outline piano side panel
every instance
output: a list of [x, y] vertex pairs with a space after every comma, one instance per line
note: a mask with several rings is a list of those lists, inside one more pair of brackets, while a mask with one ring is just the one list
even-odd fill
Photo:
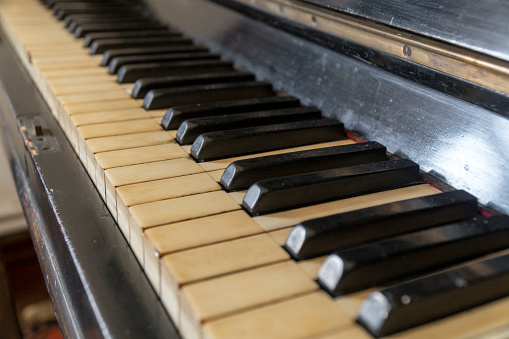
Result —
[[[150, 332], [153, 338], [180, 338], [128, 245], [116, 225], [71, 147], [34, 86], [0, 34], [0, 114], [1, 140], [6, 150], [35, 248], [42, 268], [62, 332], [67, 337], [77, 338], [104, 337], [126, 337], [139, 338]], [[34, 155], [26, 145], [19, 128], [25, 122], [27, 126], [35, 118], [42, 122], [43, 128], [53, 134], [55, 151], [39, 150], [39, 155]]]
[[346, 127], [360, 133], [368, 139], [375, 140], [387, 145], [389, 151], [410, 158], [420, 164], [422, 169], [431, 173], [458, 189], [464, 189], [477, 196], [482, 203], [502, 212], [509, 213], [509, 173], [505, 170], [509, 165], [509, 158], [503, 152], [509, 145], [509, 136], [505, 132], [509, 126], [508, 119], [478, 106], [468, 103], [315, 44], [254, 20], [219, 5], [203, 0], [174, 0], [170, 2], [159, 0], [146, 1], [162, 19], [175, 25], [215, 51], [221, 51], [226, 58], [235, 61], [236, 65], [255, 72], [260, 79], [271, 81], [276, 88], [301, 98], [304, 103], [317, 106], [328, 116], [334, 116], [344, 122]]

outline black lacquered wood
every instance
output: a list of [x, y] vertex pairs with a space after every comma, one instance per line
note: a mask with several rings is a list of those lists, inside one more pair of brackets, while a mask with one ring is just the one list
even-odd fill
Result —
[[119, 69], [124, 65], [140, 64], [144, 63], [159, 62], [172, 62], [176, 61], [197, 60], [220, 60], [220, 54], [214, 54], [206, 52], [198, 52], [196, 53], [174, 53], [164, 54], [142, 55], [119, 57], [113, 58], [109, 66], [109, 74], [117, 74]]
[[317, 109], [313, 107], [300, 107], [298, 108], [291, 108], [279, 110], [274, 110], [226, 115], [212, 117], [196, 118], [187, 120], [182, 123], [177, 130], [176, 139], [180, 144], [192, 144], [197, 137], [202, 134], [211, 132], [250, 127], [269, 125], [295, 121], [299, 121], [317, 119], [321, 118], [321, 112]]
[[84, 47], [89, 47], [95, 40], [102, 39], [120, 38], [137, 37], [145, 37], [168, 36], [179, 36], [182, 34], [173, 30], [146, 30], [140, 31], [132, 30], [134, 31], [114, 32], [101, 32], [91, 33], [87, 34], [84, 38]]
[[108, 49], [131, 48], [156, 47], [162, 45], [172, 46], [177, 45], [190, 45], [193, 43], [191, 39], [177, 36], [172, 36], [166, 37], [135, 37], [127, 38], [105, 39], [101, 39], [97, 40], [91, 45], [90, 50], [90, 54], [94, 55], [104, 53]]
[[196, 139], [191, 148], [191, 155], [198, 161], [202, 161], [255, 153], [283, 148], [299, 146], [341, 139], [345, 137], [343, 124], [334, 119], [321, 119], [271, 125], [267, 126], [253, 127], [207, 133], [201, 135]]
[[334, 251], [388, 237], [475, 217], [477, 213], [477, 202], [476, 198], [464, 191], [460, 190], [395, 202], [353, 211], [305, 221], [294, 227], [290, 233], [286, 242], [285, 247], [292, 257], [299, 260], [325, 255]]
[[[132, 97], [136, 99], [142, 99], [150, 90], [160, 88], [172, 88], [185, 86], [189, 86], [231, 82], [255, 81], [255, 77], [252, 73], [246, 72], [222, 72], [220, 73], [209, 73], [184, 76], [157, 77], [155, 78], [145, 78], [139, 79], [135, 82], [131, 92]], [[119, 64], [131, 57], [119, 57], [113, 59], [110, 63], [110, 71], [116, 64], [116, 60], [119, 59]], [[200, 55], [204, 54], [209, 55], [215, 55], [201, 52], [193, 54]], [[179, 55], [175, 55], [177, 58]]]
[[143, 107], [147, 110], [166, 108], [183, 105], [195, 104], [213, 102], [228, 100], [235, 100], [248, 99], [275, 95], [272, 89], [272, 85], [267, 82], [261, 82], [252, 81], [248, 82], [238, 82], [240, 83], [231, 82], [215, 84], [201, 85], [167, 89], [169, 88], [150, 90], [144, 98]]
[[272, 178], [305, 173], [329, 169], [350, 166], [366, 163], [386, 160], [386, 147], [376, 142], [362, 143], [295, 152], [235, 161], [226, 168], [221, 178], [221, 185], [228, 191], [233, 191], [245, 189], [258, 181]]
[[116, 57], [126, 56], [143, 55], [165, 54], [170, 53], [184, 53], [205, 52], [209, 50], [204, 47], [200, 46], [188, 45], [183, 45], [181, 46], [163, 46], [157, 47], [135, 48], [115, 49], [111, 49], [104, 52], [103, 57], [101, 61], [101, 66], [108, 66], [112, 59]]
[[200, 105], [192, 105], [173, 107], [168, 110], [162, 120], [161, 126], [166, 130], [175, 129], [179, 127], [182, 122], [188, 119], [210, 116], [216, 116], [220, 115], [241, 113], [265, 110], [280, 109], [300, 106], [300, 102], [297, 98], [289, 96], [283, 97], [275, 97], [259, 98], [244, 100], [227, 101]]
[[391, 287], [370, 294], [361, 306], [358, 316], [358, 321], [371, 333], [376, 337], [384, 336], [462, 311], [509, 295], [509, 255], [507, 254], [477, 262], [444, 272]]
[[163, 76], [181, 76], [185, 75], [231, 71], [233, 72], [233, 64], [230, 62], [218, 60], [197, 60], [193, 61], [184, 61], [152, 63], [128, 65], [122, 66], [117, 73], [118, 77], [117, 79], [118, 83], [132, 83], [141, 78], [147, 78]]
[[509, 217], [504, 215], [491, 218], [478, 217], [468, 220], [411, 233], [333, 253], [326, 259], [319, 272], [318, 280], [322, 287], [334, 296], [353, 292], [387, 283], [392, 280], [408, 277], [478, 257], [482, 255], [509, 248]]
[[78, 25], [73, 35], [77, 38], [81, 38], [90, 33], [97, 32], [103, 32], [116, 31], [118, 32], [136, 30], [168, 30], [167, 26], [160, 23], [150, 21], [152, 22], [135, 22], [119, 23], [103, 24], [99, 23], [95, 24], [86, 24]]
[[419, 180], [419, 169], [418, 165], [406, 159], [372, 163], [295, 175], [259, 181], [249, 188], [243, 200], [243, 207], [252, 215], [263, 214], [322, 202], [370, 193], [388, 189], [416, 184]]

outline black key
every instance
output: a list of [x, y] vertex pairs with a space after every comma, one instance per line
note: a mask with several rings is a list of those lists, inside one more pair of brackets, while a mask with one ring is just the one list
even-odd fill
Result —
[[[226, 72], [224, 73], [213, 73], [199, 74], [187, 76], [175, 77], [167, 77], [147, 78], [139, 79], [135, 82], [131, 92], [133, 98], [138, 99], [144, 98], [145, 96], [150, 90], [158, 88], [170, 88], [203, 84], [250, 81], [254, 81], [255, 77], [252, 73], [244, 72]], [[115, 63], [115, 60], [122, 59], [117, 62], [122, 62], [130, 57], [119, 57], [113, 59], [110, 63], [110, 72]], [[201, 55], [202, 53], [195, 53], [195, 55]], [[213, 54], [203, 53], [209, 55], [215, 55]], [[131, 58], [138, 58], [137, 56]]]
[[319, 272], [318, 281], [326, 290], [334, 296], [353, 292], [379, 285], [401, 278], [455, 264], [503, 249], [509, 248], [509, 217], [504, 216], [489, 218], [479, 217], [472, 219], [408, 234], [333, 253], [325, 260]]
[[78, 7], [72, 8], [62, 8], [63, 3], [53, 7], [54, 14], [58, 20], [64, 20], [68, 15], [79, 14], [96, 14], [115, 11], [116, 12], [124, 12], [126, 13], [136, 11], [141, 11], [141, 8], [132, 7], [111, 3], [102, 4], [100, 3], [90, 3], [88, 8], [83, 7], [83, 8]]
[[141, 16], [137, 13], [133, 13], [129, 12], [125, 13], [121, 12], [119, 16], [115, 17], [111, 17], [99, 18], [91, 20], [74, 20], [69, 24], [67, 28], [70, 33], [75, 34], [77, 29], [82, 26], [87, 25], [93, 25], [98, 24], [105, 25], [124, 24], [128, 23], [135, 24], [145, 23], [149, 24], [157, 22], [150, 18]]
[[228, 100], [235, 100], [248, 99], [275, 95], [269, 82], [260, 82], [252, 81], [248, 82], [233, 83], [232, 82], [216, 84], [200, 85], [176, 88], [167, 88], [150, 90], [144, 99], [143, 106], [146, 110], [150, 110], [173, 107], [183, 105], [213, 102]]
[[268, 179], [323, 170], [351, 166], [366, 163], [386, 160], [386, 148], [382, 145], [376, 142], [361, 143], [295, 152], [235, 161], [226, 168], [221, 178], [221, 185], [228, 191], [233, 191], [246, 189], [250, 186], [258, 181]]
[[322, 119], [320, 120], [314, 120], [271, 125], [267, 126], [245, 128], [225, 131], [206, 133], [199, 136], [192, 145], [191, 151], [191, 155], [198, 161], [217, 159], [278, 149], [331, 141], [344, 138], [344, 129], [343, 124], [333, 119]]
[[464, 191], [460, 190], [395, 202], [315, 219], [305, 221], [294, 227], [288, 236], [285, 247], [294, 259], [301, 260], [324, 255], [333, 251], [369, 242], [388, 237], [424, 229], [474, 217], [477, 215], [477, 199]]
[[179, 76], [193, 74], [220, 72], [231, 70], [233, 73], [233, 64], [229, 62], [217, 60], [199, 60], [195, 61], [168, 62], [164, 63], [153, 63], [129, 65], [125, 65], [120, 68], [117, 74], [118, 76], [117, 83], [132, 83], [141, 78], [147, 78], [159, 76]]
[[189, 38], [177, 37], [173, 37], [137, 37], [129, 38], [107, 39], [101, 39], [97, 40], [91, 45], [90, 52], [91, 55], [100, 54], [109, 49], [129, 48], [152, 47], [156, 47], [162, 45], [170, 46], [181, 45], [192, 45], [193, 41]]
[[416, 184], [419, 180], [419, 166], [408, 159], [403, 159], [364, 164], [343, 168], [326, 170], [259, 181], [248, 189], [243, 201], [243, 207], [253, 215], [263, 214], [322, 202], [365, 194], [400, 187]]
[[116, 57], [126, 56], [143, 55], [168, 54], [166, 53], [187, 53], [202, 52], [206, 52], [209, 50], [205, 47], [190, 45], [184, 45], [180, 46], [162, 46], [158, 47], [138, 48], [115, 49], [107, 50], [104, 54], [101, 62], [101, 66], [108, 66], [112, 59]]
[[509, 255], [507, 254], [465, 265], [461, 267], [387, 288], [370, 294], [359, 309], [358, 320], [366, 329], [376, 337], [381, 337], [457, 313], [509, 295]]
[[135, 37], [144, 37], [167, 36], [181, 36], [181, 33], [175, 31], [169, 30], [150, 30], [138, 31], [134, 31], [114, 32], [99, 32], [87, 34], [84, 38], [84, 47], [90, 47], [92, 43], [96, 40], [101, 39], [122, 38]]
[[122, 23], [100, 24], [102, 23], [94, 24], [87, 24], [79, 25], [74, 32], [74, 36], [77, 38], [81, 38], [90, 33], [97, 32], [102, 32], [115, 31], [120, 32], [124, 31], [141, 30], [168, 30], [167, 26], [157, 22], [128, 22], [126, 23]]
[[317, 109], [313, 107], [301, 107], [297, 108], [291, 108], [279, 110], [274, 110], [245, 113], [234, 114], [211, 117], [196, 118], [187, 120], [179, 126], [176, 136], [176, 140], [181, 144], [191, 144], [200, 135], [204, 133], [234, 129], [267, 125], [287, 122], [317, 119], [321, 118], [321, 112]]
[[220, 54], [214, 54], [206, 52], [199, 52], [197, 53], [174, 53], [162, 54], [144, 55], [140, 55], [120, 57], [116, 57], [112, 59], [109, 65], [109, 74], [117, 74], [121, 66], [127, 65], [147, 63], [158, 62], [169, 62], [191, 60], [220, 60]]
[[135, 13], [137, 12], [129, 13], [120, 12], [122, 13], [112, 12], [109, 13], [84, 14], [80, 14], [68, 15], [64, 20], [64, 27], [68, 28], [73, 24], [82, 24], [88, 21], [89, 23], [98, 22], [102, 22], [105, 20], [115, 19], [119, 18], [123, 18], [130, 19], [143, 17], [142, 13]]
[[182, 122], [188, 119], [195, 118], [248, 112], [296, 107], [300, 106], [300, 102], [297, 98], [289, 96], [279, 97], [260, 98], [245, 100], [227, 101], [214, 103], [195, 105], [190, 105], [170, 108], [166, 113], [162, 120], [161, 124], [165, 130], [175, 129], [179, 127]]

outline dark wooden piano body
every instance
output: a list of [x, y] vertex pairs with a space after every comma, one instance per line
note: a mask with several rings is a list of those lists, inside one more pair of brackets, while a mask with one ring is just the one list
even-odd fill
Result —
[[[370, 48], [317, 29], [323, 17], [334, 15], [382, 23], [380, 27], [399, 28], [406, 34], [483, 56], [508, 71], [509, 53], [505, 22], [509, 9], [503, 2], [497, 6], [480, 1], [462, 6], [453, 1], [442, 1], [447, 11], [441, 11], [438, 4], [423, 3], [399, 7], [399, 1], [389, 1], [383, 9], [377, 3], [356, 1], [255, 1], [258, 7], [248, 7], [249, 1], [153, 0], [148, 3], [160, 17], [178, 27], [241, 67], [255, 72], [260, 79], [270, 80], [276, 88], [299, 97], [304, 103], [316, 105], [327, 115], [339, 118], [347, 128], [387, 145], [390, 152], [408, 157], [420, 164], [421, 168], [454, 187], [465, 189], [478, 197], [481, 203], [501, 213], [509, 213], [509, 158], [506, 151], [509, 147], [509, 99], [507, 90], [503, 93], [413, 62], [403, 53], [396, 55]], [[32, 235], [63, 332], [70, 337], [157, 337], [178, 337], [171, 322], [108, 211], [44, 102], [5, 40], [1, 39], [0, 49], [2, 89], [0, 101], [3, 141], [9, 153], [12, 168]], [[30, 134], [34, 124], [42, 124], [55, 138], [34, 146], [41, 151], [34, 156], [22, 132], [25, 126]], [[303, 19], [296, 14], [295, 7], [312, 11]], [[457, 11], [465, 14], [469, 20], [458, 20]], [[272, 12], [257, 8], [268, 4]]]

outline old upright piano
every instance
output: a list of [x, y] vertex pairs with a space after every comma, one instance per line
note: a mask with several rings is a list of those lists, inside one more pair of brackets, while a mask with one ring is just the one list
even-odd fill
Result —
[[0, 0], [0, 103], [2, 139], [62, 332], [68, 337], [187, 338], [365, 338], [387, 336], [402, 337], [501, 338], [509, 336], [509, 216], [509, 118], [509, 3], [496, 0], [463, 1], [277, 0]]

